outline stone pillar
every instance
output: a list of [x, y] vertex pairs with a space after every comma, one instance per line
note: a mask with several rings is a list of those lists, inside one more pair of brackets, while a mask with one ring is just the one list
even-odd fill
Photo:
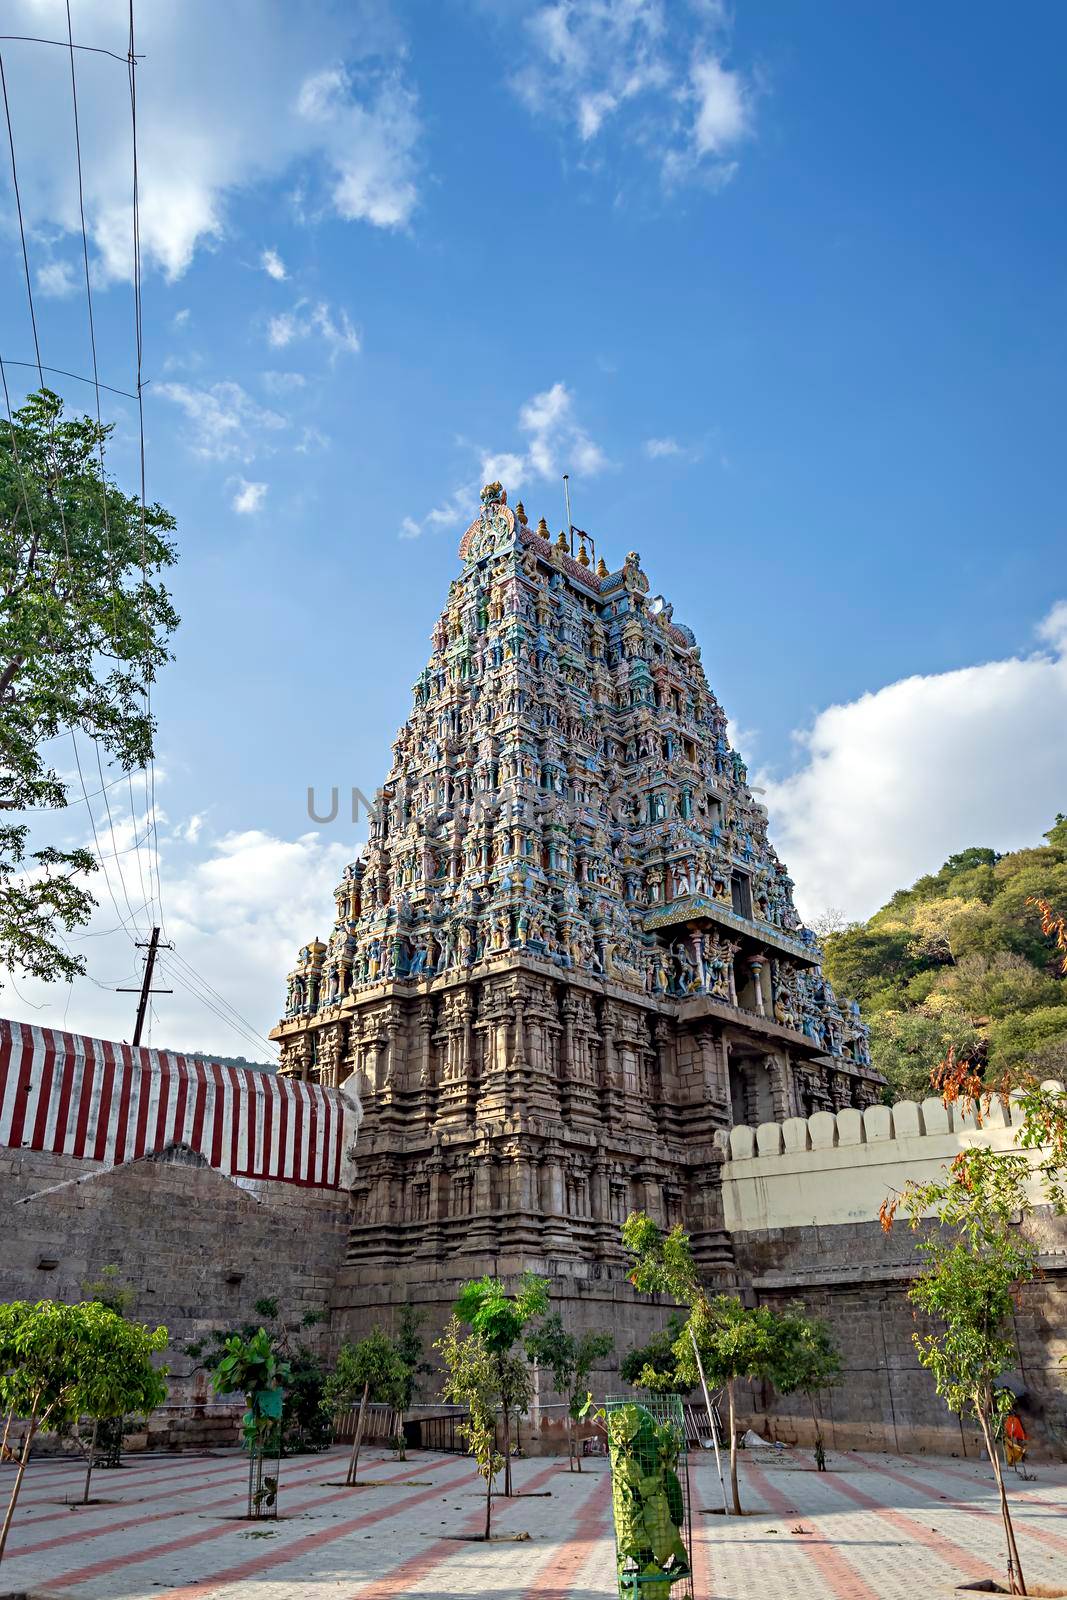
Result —
[[765, 963], [762, 956], [749, 957], [748, 964], [753, 986], [756, 1013], [762, 1017], [766, 1015], [764, 999], [762, 988], [762, 974]]

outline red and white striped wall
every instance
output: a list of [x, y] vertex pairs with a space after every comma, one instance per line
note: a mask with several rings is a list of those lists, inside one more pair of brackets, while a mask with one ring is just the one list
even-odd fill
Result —
[[114, 1167], [177, 1143], [194, 1150], [219, 1171], [237, 1179], [265, 1179], [336, 1190], [350, 1182], [348, 1155], [358, 1128], [360, 1109], [345, 1093], [251, 1069], [243, 1069], [0, 1019], [0, 1146], [60, 1153]]

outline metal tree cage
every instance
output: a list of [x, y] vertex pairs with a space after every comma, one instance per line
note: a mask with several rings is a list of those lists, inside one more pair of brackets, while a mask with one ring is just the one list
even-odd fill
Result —
[[646, 1394], [639, 1400], [608, 1396], [605, 1407], [611, 1475], [618, 1587], [621, 1600], [693, 1600], [691, 1510], [684, 1415], [679, 1395]]

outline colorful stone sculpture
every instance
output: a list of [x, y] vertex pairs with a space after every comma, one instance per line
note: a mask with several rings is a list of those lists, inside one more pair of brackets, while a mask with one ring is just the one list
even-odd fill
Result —
[[290, 977], [286, 1017], [276, 1030], [284, 1072], [333, 1083], [354, 1074], [364, 1109], [352, 1258], [362, 1284], [372, 1262], [502, 1246], [618, 1260], [618, 1223], [632, 1204], [689, 1224], [704, 1261], [728, 1264], [711, 1139], [716, 1129], [874, 1101], [881, 1092], [858, 1011], [840, 1004], [820, 971], [818, 946], [793, 907], [792, 882], [767, 839], [767, 815], [750, 790], [744, 760], [728, 744], [726, 715], [707, 684], [694, 635], [651, 590], [635, 551], [613, 572], [515, 514], [500, 484], [489, 484], [459, 547], [463, 565], [432, 634], [432, 656], [414, 684], [412, 713], [398, 735], [363, 853], [343, 874], [330, 939], [305, 946]]

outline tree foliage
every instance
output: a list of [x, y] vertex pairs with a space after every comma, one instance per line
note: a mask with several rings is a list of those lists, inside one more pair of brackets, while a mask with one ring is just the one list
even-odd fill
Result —
[[[630, 1280], [636, 1289], [648, 1293], [665, 1293], [689, 1308], [689, 1315], [672, 1348], [675, 1380], [681, 1393], [687, 1393], [703, 1379], [726, 1390], [729, 1416], [730, 1473], [734, 1515], [741, 1515], [737, 1466], [736, 1381], [771, 1376], [777, 1336], [777, 1315], [767, 1306], [746, 1307], [738, 1297], [722, 1294], [710, 1298], [703, 1286], [691, 1250], [689, 1237], [678, 1224], [665, 1234], [645, 1213], [631, 1213], [622, 1226], [623, 1245], [633, 1258]], [[635, 1381], [648, 1388], [663, 1388], [665, 1374], [651, 1364], [639, 1372]]]
[[951, 856], [937, 873], [921, 877], [910, 889], [898, 891], [871, 919], [829, 933], [824, 939], [824, 969], [838, 992], [860, 1001], [870, 1025], [872, 1061], [888, 1080], [887, 1099], [921, 1098], [929, 1092], [930, 1076], [950, 1048], [988, 1083], [1000, 1083], [1006, 1075], [1064, 1076], [1067, 1071], [1067, 991], [1062, 956], [1055, 948], [1055, 912], [1067, 910], [1067, 818], [1059, 816], [1041, 846], [1000, 855], [987, 848], [971, 848]]
[[[581, 1418], [588, 1399], [587, 1378], [597, 1362], [605, 1358], [614, 1348], [614, 1337], [608, 1332], [590, 1331], [577, 1336], [565, 1330], [560, 1313], [554, 1313], [544, 1319], [541, 1325], [526, 1341], [527, 1355], [551, 1372], [554, 1387], [567, 1403], [569, 1437], [573, 1438], [574, 1426]], [[581, 1452], [577, 1454], [578, 1467], [581, 1471]]]
[[411, 1367], [401, 1354], [395, 1341], [378, 1325], [364, 1338], [356, 1342], [345, 1341], [340, 1348], [335, 1368], [325, 1384], [323, 1407], [330, 1413], [358, 1402], [359, 1409], [347, 1478], [349, 1484], [356, 1483], [359, 1456], [364, 1435], [366, 1410], [369, 1403], [381, 1403], [392, 1407], [397, 1421], [410, 1400], [414, 1375]]
[[184, 1345], [184, 1353], [194, 1359], [211, 1375], [225, 1357], [228, 1343], [234, 1336], [248, 1342], [262, 1327], [268, 1335], [274, 1355], [287, 1371], [285, 1403], [280, 1444], [272, 1432], [266, 1440], [266, 1449], [283, 1455], [325, 1449], [329, 1442], [329, 1418], [323, 1409], [325, 1374], [320, 1357], [301, 1335], [325, 1319], [325, 1312], [307, 1310], [298, 1318], [283, 1318], [276, 1297], [264, 1297], [254, 1303], [256, 1320], [225, 1328], [211, 1330], [205, 1337]]
[[290, 1380], [289, 1364], [281, 1359], [268, 1332], [261, 1327], [247, 1337], [235, 1333], [227, 1338], [212, 1372], [212, 1386], [218, 1394], [241, 1392], [247, 1405], [242, 1420], [242, 1436], [249, 1455], [248, 1516], [259, 1516], [277, 1511], [278, 1475], [264, 1475], [264, 1458], [271, 1443], [279, 1451], [286, 1387]]
[[465, 1408], [467, 1415], [461, 1429], [486, 1485], [484, 1538], [489, 1539], [491, 1532], [491, 1505], [493, 1480], [505, 1461], [496, 1447], [497, 1412], [503, 1403], [501, 1384], [501, 1352], [491, 1350], [484, 1336], [476, 1331], [464, 1337], [458, 1315], [452, 1315], [442, 1337], [433, 1347], [441, 1354], [447, 1372], [441, 1391], [444, 1399]]
[[774, 1344], [769, 1371], [775, 1387], [782, 1396], [798, 1392], [808, 1396], [815, 1433], [815, 1459], [818, 1470], [825, 1470], [825, 1456], [817, 1398], [820, 1392], [832, 1386], [836, 1381], [841, 1369], [840, 1353], [825, 1322], [806, 1314], [802, 1306], [794, 1305], [777, 1315]]
[[[61, 398], [45, 388], [31, 395], [0, 434], [0, 811], [64, 807], [68, 786], [53, 762], [47, 744], [68, 729], [80, 730], [125, 771], [143, 767], [153, 754], [154, 726], [147, 694], [160, 666], [169, 659], [169, 637], [179, 621], [159, 574], [175, 560], [172, 516], [157, 504], [143, 510], [138, 498], [125, 495], [102, 471], [102, 451], [111, 429], [85, 416], [64, 419]], [[0, 964], [46, 980], [71, 979], [85, 964], [63, 948], [56, 934], [87, 921], [95, 902], [77, 878], [95, 868], [94, 857], [84, 850], [30, 849], [28, 823], [0, 824]]]
[[889, 1231], [900, 1208], [906, 1213], [911, 1228], [918, 1230], [931, 1215], [939, 1226], [927, 1230], [916, 1246], [926, 1265], [909, 1287], [909, 1299], [932, 1320], [928, 1328], [912, 1335], [920, 1363], [932, 1374], [936, 1389], [951, 1411], [977, 1420], [996, 1477], [1007, 1544], [1010, 1591], [1026, 1593], [997, 1447], [1003, 1422], [1014, 1398], [997, 1380], [1016, 1363], [1017, 1353], [1010, 1327], [1018, 1289], [1034, 1275], [1037, 1252], [1017, 1225], [1017, 1218], [1031, 1209], [1027, 1188], [1032, 1169], [1025, 1155], [972, 1147], [958, 1153], [942, 1178], [922, 1184], [914, 1182], [883, 1205], [883, 1226]]
[[687, 1394], [689, 1390], [678, 1371], [674, 1347], [684, 1329], [683, 1320], [676, 1314], [672, 1314], [666, 1327], [655, 1333], [645, 1345], [633, 1347], [622, 1359], [619, 1368], [620, 1376], [627, 1384], [643, 1386], [655, 1392]]
[[340, 1348], [334, 1370], [327, 1380], [325, 1388], [325, 1404], [332, 1410], [358, 1402], [366, 1390], [368, 1401], [398, 1406], [406, 1393], [410, 1374], [389, 1335], [379, 1326], [372, 1329], [366, 1337], [356, 1342], [345, 1341]]
[[532, 1319], [548, 1313], [548, 1280], [528, 1271], [523, 1275], [518, 1293], [509, 1296], [502, 1280], [489, 1276], [467, 1282], [461, 1290], [454, 1307], [458, 1319], [473, 1329], [497, 1364], [497, 1386], [503, 1409], [503, 1428], [505, 1496], [512, 1494], [510, 1429], [512, 1411], [520, 1413], [529, 1407], [529, 1385], [524, 1373], [525, 1362], [513, 1358], [511, 1352]]
[[0, 1539], [1, 1558], [34, 1438], [40, 1429], [74, 1425], [82, 1416], [92, 1419], [116, 1418], [128, 1413], [148, 1414], [166, 1398], [164, 1372], [154, 1366], [152, 1358], [167, 1346], [167, 1329], [161, 1326], [152, 1331], [96, 1301], [72, 1305], [50, 1301], [0, 1304], [0, 1408], [28, 1423]]

